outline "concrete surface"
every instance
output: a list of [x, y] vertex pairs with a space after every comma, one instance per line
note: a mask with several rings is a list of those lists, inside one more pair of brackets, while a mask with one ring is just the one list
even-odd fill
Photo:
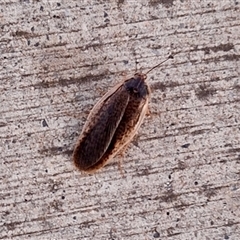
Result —
[[[0, 10], [0, 151], [1, 156], [0, 239], [160, 239], [164, 240], [187, 239], [240, 239], [240, 31], [240, 2], [235, 0], [159, 1], [65, 1], [55, 1], [11, 0], [1, 1]], [[171, 52], [178, 53], [174, 58], [149, 74], [149, 82], [152, 92], [150, 107], [151, 115], [146, 118], [138, 134], [123, 155], [94, 175], [82, 174], [75, 169], [71, 160], [72, 150], [89, 112], [98, 99], [111, 87], [134, 73], [136, 69], [146, 71], [155, 64], [165, 59]], [[117, 163], [122, 158], [124, 175], [120, 174]]]

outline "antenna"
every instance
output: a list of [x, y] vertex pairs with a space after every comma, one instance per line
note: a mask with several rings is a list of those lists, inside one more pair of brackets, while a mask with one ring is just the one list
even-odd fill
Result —
[[153, 67], [144, 74], [146, 75], [154, 69], [158, 67], [170, 59], [173, 59], [175, 57], [171, 54], [170, 54], [167, 59], [166, 59]]

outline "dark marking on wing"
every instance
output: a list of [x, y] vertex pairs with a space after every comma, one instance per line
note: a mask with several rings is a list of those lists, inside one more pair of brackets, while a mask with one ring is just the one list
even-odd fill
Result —
[[118, 125], [120, 122], [127, 106], [129, 101], [129, 94], [127, 90], [124, 86], [121, 86], [116, 92], [107, 98], [102, 106], [99, 110], [93, 117], [93, 118], [97, 119], [94, 125], [87, 131], [79, 144], [76, 148], [74, 152], [73, 158], [76, 166], [83, 170], [87, 169], [99, 161], [105, 152], [109, 145]]

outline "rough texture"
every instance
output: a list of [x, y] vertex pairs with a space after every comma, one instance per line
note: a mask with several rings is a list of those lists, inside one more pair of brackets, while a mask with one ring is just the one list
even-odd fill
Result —
[[[236, 240], [240, 239], [240, 39], [240, 2], [235, 0], [159, 1], [69, 1], [9, 1], [0, 4], [0, 26], [0, 152], [1, 156], [0, 225], [0, 239], [169, 239], [227, 239]], [[149, 74], [149, 84], [152, 90], [150, 109], [151, 113], [145, 120], [137, 136], [122, 156], [115, 158], [115, 162], [94, 175], [85, 175], [77, 171], [72, 164], [71, 156], [74, 145], [91, 108], [108, 89], [127, 77], [132, 76], [136, 69], [145, 71], [166, 58], [171, 52], [178, 53], [174, 58]], [[120, 173], [116, 162], [123, 158], [124, 177]]]

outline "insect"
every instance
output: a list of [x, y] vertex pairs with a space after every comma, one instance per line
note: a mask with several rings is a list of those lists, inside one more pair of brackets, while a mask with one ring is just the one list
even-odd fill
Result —
[[140, 73], [136, 73], [133, 77], [122, 82], [111, 89], [98, 101], [91, 111], [87, 119], [73, 153], [73, 160], [76, 167], [80, 170], [89, 173], [93, 173], [105, 165], [115, 156], [132, 140], [139, 128], [145, 116], [148, 109], [148, 105], [150, 98], [150, 88], [146, 82], [147, 74], [174, 56], [170, 55], [167, 59], [153, 67], [144, 74]]

